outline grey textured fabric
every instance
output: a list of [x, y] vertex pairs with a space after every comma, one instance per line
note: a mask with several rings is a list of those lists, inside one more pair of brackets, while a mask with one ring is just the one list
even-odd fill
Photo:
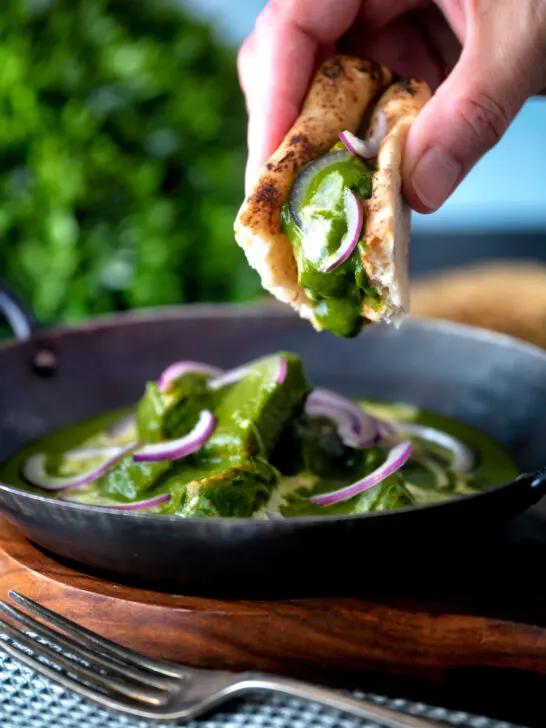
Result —
[[[92, 703], [60, 688], [50, 681], [37, 675], [20, 663], [0, 652], [0, 728], [167, 728], [171, 728], [173, 724], [143, 722], [104, 711]], [[204, 719], [185, 724], [189, 728], [362, 728], [374, 725], [309, 703], [290, 699], [257, 696], [230, 704]], [[367, 698], [403, 711], [427, 716], [454, 726], [474, 728], [522, 728], [505, 722], [496, 721], [462, 712], [455, 712], [418, 703], [412, 703], [402, 700], [393, 700], [380, 696], [355, 693], [356, 697]]]

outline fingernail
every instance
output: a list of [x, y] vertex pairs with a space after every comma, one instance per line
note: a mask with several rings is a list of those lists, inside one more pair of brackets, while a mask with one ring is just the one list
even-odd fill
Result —
[[436, 210], [445, 202], [459, 181], [462, 169], [461, 165], [447, 152], [443, 148], [437, 146], [429, 148], [418, 162], [411, 176], [411, 182], [416, 193], [424, 205], [431, 210]]

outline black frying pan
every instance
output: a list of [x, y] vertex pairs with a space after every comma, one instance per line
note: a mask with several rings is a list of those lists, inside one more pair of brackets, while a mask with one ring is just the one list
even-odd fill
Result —
[[[399, 329], [375, 325], [353, 341], [318, 332], [287, 310], [224, 306], [182, 307], [100, 318], [76, 328], [38, 332], [18, 302], [3, 291], [0, 303], [19, 340], [0, 347], [0, 461], [7, 459], [20, 446], [52, 430], [136, 401], [143, 391], [143, 385], [174, 360], [188, 358], [230, 367], [264, 354], [284, 349], [300, 353], [312, 382], [354, 396], [405, 401], [473, 425], [489, 433], [514, 456], [522, 474], [515, 482], [501, 484], [493, 491], [442, 504], [368, 515], [306, 518], [264, 522], [248, 520], [188, 519], [121, 512], [53, 500], [0, 485], [0, 512], [32, 541], [54, 554], [75, 561], [81, 568], [106, 569], [117, 578], [182, 586], [187, 590], [260, 589], [265, 583], [274, 590], [324, 588], [326, 575], [356, 574], [364, 583], [374, 570], [401, 573], [437, 553], [446, 554], [454, 544], [458, 560], [476, 557], [476, 543], [490, 544], [516, 516], [540, 500], [546, 487], [546, 352], [510, 338], [467, 327], [434, 321], [409, 320]], [[460, 547], [471, 546], [464, 557]]]

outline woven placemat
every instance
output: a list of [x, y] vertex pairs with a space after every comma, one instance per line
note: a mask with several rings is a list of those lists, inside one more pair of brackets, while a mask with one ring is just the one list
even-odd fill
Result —
[[[0, 728], [172, 728], [173, 723], [153, 723], [131, 719], [124, 716], [108, 712], [70, 692], [64, 690], [46, 678], [42, 677], [10, 657], [0, 654]], [[235, 701], [202, 720], [193, 721], [185, 724], [188, 728], [360, 728], [376, 726], [376, 724], [349, 717], [342, 713], [325, 709], [313, 703], [273, 696], [257, 696]], [[352, 693], [356, 698], [365, 698], [401, 711], [426, 716], [453, 726], [476, 728], [525, 728], [514, 724], [465, 713], [403, 700], [391, 699], [383, 696], [360, 693]]]

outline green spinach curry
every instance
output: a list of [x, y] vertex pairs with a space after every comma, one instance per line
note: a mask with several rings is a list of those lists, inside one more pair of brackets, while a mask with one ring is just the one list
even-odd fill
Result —
[[250, 517], [258, 519], [376, 512], [423, 505], [474, 493], [514, 479], [519, 473], [509, 455], [486, 435], [458, 422], [403, 404], [353, 400], [309, 383], [300, 356], [282, 352], [260, 358], [227, 372], [196, 362], [177, 362], [166, 370], [157, 381], [149, 381], [134, 408], [110, 413], [51, 434], [23, 448], [4, 466], [1, 476], [4, 483], [75, 502], [184, 517]]
[[[375, 164], [345, 151], [344, 145], [340, 142], [327, 154], [303, 168], [296, 179], [289, 197], [281, 210], [281, 228], [291, 242], [298, 270], [298, 283], [303, 287], [312, 302], [316, 319], [326, 329], [341, 337], [352, 338], [361, 331], [366, 322], [362, 314], [364, 300], [375, 308], [382, 306], [378, 291], [370, 284], [360, 260], [365, 243], [361, 240], [351, 246], [351, 238], [359, 236], [362, 229], [362, 202], [370, 197]], [[346, 257], [342, 254], [345, 247], [351, 253]]]

